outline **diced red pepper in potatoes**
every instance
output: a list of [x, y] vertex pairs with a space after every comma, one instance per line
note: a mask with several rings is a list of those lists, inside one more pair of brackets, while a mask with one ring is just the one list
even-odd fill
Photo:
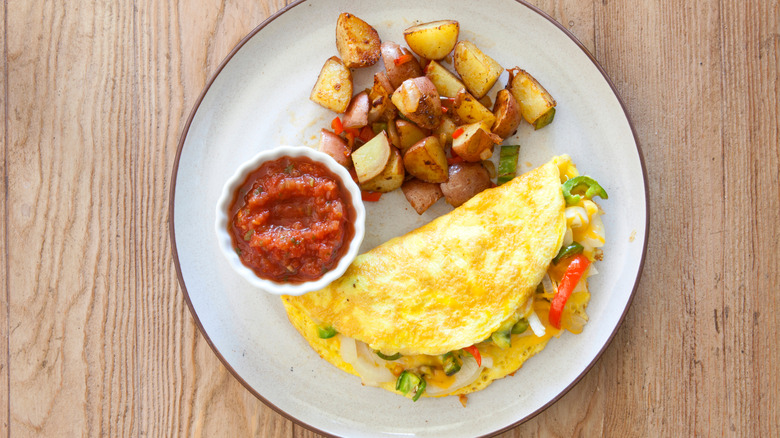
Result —
[[442, 146], [445, 147], [452, 144], [453, 138], [453, 134], [457, 128], [457, 126], [451, 118], [447, 117], [443, 117], [442, 121], [438, 127], [434, 130], [433, 134], [437, 136]]
[[406, 198], [418, 214], [423, 214], [427, 209], [444, 196], [441, 189], [440, 184], [430, 183], [414, 178], [403, 183], [401, 188]]
[[496, 101], [493, 110], [496, 119], [492, 127], [492, 132], [503, 139], [507, 138], [515, 132], [522, 119], [519, 105], [510, 91], [506, 89], [500, 89], [496, 96]]
[[322, 129], [319, 143], [318, 150], [327, 154], [344, 167], [349, 167], [352, 163], [351, 156], [351, 150], [346, 143], [341, 137], [326, 129]]
[[370, 105], [367, 91], [363, 91], [353, 97], [348, 107], [342, 120], [342, 124], [344, 128], [362, 128], [368, 124], [368, 114]]
[[[422, 75], [422, 69], [417, 59], [406, 49], [393, 42], [383, 42], [381, 45], [381, 53], [387, 76], [394, 90], [402, 84], [407, 79], [418, 77]], [[397, 62], [403, 59], [406, 62]]]
[[520, 106], [520, 111], [524, 119], [538, 129], [552, 122], [556, 105], [556, 101], [550, 94], [534, 77], [524, 70], [517, 67], [510, 70], [510, 77], [508, 87]]
[[394, 92], [392, 96], [392, 102], [401, 113], [408, 119], [423, 128], [428, 129], [435, 129], [441, 121], [442, 114], [440, 98], [433, 83], [425, 76], [405, 80]]
[[352, 158], [359, 184], [370, 180], [380, 174], [385, 168], [391, 153], [391, 149], [387, 137], [383, 131], [368, 142], [352, 152]]
[[453, 139], [452, 150], [458, 156], [469, 162], [477, 162], [491, 158], [494, 145], [501, 142], [501, 138], [487, 131], [481, 123], [477, 122], [469, 125], [462, 126], [463, 132]]
[[466, 40], [461, 40], [456, 44], [453, 59], [454, 66], [467, 88], [476, 98], [480, 98], [487, 94], [499, 77], [503, 71], [503, 67], [490, 57], [484, 53], [472, 43]]
[[403, 184], [405, 176], [405, 170], [401, 155], [397, 148], [390, 146], [390, 156], [384, 169], [375, 177], [365, 182], [359, 184], [361, 190], [385, 193], [399, 188]]
[[404, 166], [408, 173], [424, 181], [434, 183], [438, 183], [446, 181], [448, 176], [448, 167], [446, 155], [443, 148], [435, 136], [428, 136], [411, 147], [403, 156]]
[[424, 70], [425, 74], [434, 84], [440, 96], [453, 98], [457, 95], [458, 91], [465, 88], [465, 84], [452, 73], [436, 61], [431, 61], [426, 66]]
[[403, 154], [416, 143], [430, 135], [429, 131], [422, 128], [411, 122], [401, 119], [397, 119], [395, 122], [397, 132], [399, 139], [399, 148]]
[[333, 56], [327, 60], [323, 66], [310, 95], [311, 100], [326, 108], [330, 109], [338, 113], [343, 113], [346, 109], [352, 97], [353, 89], [352, 76], [350, 71], [337, 56]]
[[404, 31], [404, 37], [411, 50], [423, 58], [431, 60], [439, 60], [447, 56], [453, 49], [458, 40], [459, 32], [459, 23], [454, 20], [443, 20], [425, 23], [410, 27]]
[[449, 167], [449, 177], [447, 182], [440, 184], [440, 187], [447, 203], [455, 207], [457, 207], [469, 200], [473, 196], [491, 187], [492, 182], [486, 169], [479, 163], [472, 163], [463, 162], [454, 164]]
[[342, 60], [348, 68], [357, 68], [369, 66], [375, 64], [378, 60], [381, 54], [380, 50], [381, 42], [380, 38], [376, 30], [364, 21], [354, 15], [347, 13], [341, 13], [338, 18], [336, 28], [336, 45]]

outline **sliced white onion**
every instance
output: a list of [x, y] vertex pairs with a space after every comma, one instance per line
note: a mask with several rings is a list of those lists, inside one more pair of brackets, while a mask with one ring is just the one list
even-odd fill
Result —
[[363, 384], [370, 386], [378, 386], [382, 383], [393, 381], [395, 378], [388, 368], [384, 365], [384, 361], [371, 351], [365, 343], [353, 339], [339, 334], [341, 343], [340, 352], [344, 360], [352, 365], [355, 370], [361, 377]]
[[599, 273], [596, 268], [594, 263], [591, 263], [588, 270], [587, 277], [593, 276], [598, 274]]
[[564, 237], [562, 247], [565, 247], [570, 245], [574, 242], [573, 237], [573, 231], [569, 228], [567, 227]]
[[605, 231], [602, 219], [600, 214], [594, 214], [590, 221], [590, 227], [585, 236], [580, 243], [587, 249], [599, 248], [604, 246], [605, 242]]
[[537, 312], [532, 312], [528, 319], [529, 324], [532, 330], [537, 337], [541, 337], [545, 335], [546, 330], [543, 324], [536, 313]]
[[551, 294], [556, 292], [556, 288], [549, 275], [549, 274], [545, 273], [544, 278], [543, 276], [542, 283], [543, 287], [546, 294]]
[[472, 356], [468, 355], [463, 358], [461, 369], [454, 375], [455, 379], [451, 385], [445, 388], [441, 388], [433, 384], [426, 385], [426, 394], [432, 396], [446, 395], [471, 384], [479, 377], [482, 369], [492, 367], [493, 361], [491, 357], [487, 356], [482, 356], [482, 365], [478, 366], [475, 359]]
[[579, 228], [587, 226], [589, 222], [589, 218], [587, 212], [583, 207], [576, 206], [566, 207], [564, 214], [568, 225], [572, 228]]

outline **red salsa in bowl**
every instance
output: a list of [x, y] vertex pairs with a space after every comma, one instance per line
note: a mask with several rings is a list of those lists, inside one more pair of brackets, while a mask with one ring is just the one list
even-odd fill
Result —
[[277, 282], [299, 283], [318, 279], [335, 267], [347, 251], [355, 232], [355, 210], [351, 201], [351, 195], [338, 176], [323, 164], [304, 156], [283, 156], [274, 160], [265, 162], [258, 168], [250, 172], [234, 194], [229, 210], [228, 230], [235, 250], [242, 264], [249, 268], [259, 277]]

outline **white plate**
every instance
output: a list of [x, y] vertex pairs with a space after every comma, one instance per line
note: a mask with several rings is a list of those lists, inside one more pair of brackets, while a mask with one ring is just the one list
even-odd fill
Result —
[[[639, 148], [623, 105], [605, 74], [571, 34], [534, 7], [511, 0], [476, 2], [466, 0], [410, 1], [353, 1], [321, 0], [296, 3], [270, 18], [240, 42], [222, 64], [201, 95], [182, 134], [173, 173], [170, 231], [180, 283], [195, 319], [209, 343], [228, 369], [254, 394], [282, 414], [318, 432], [344, 436], [387, 436], [396, 435], [461, 437], [492, 434], [522, 422], [551, 404], [579, 380], [608, 344], [628, 308], [641, 271], [647, 236], [646, 179]], [[511, 142], [521, 143], [521, 172], [542, 164], [555, 154], [569, 153], [581, 171], [594, 177], [608, 190], [609, 200], [601, 201], [608, 238], [603, 262], [598, 264], [599, 274], [591, 280], [590, 320], [581, 336], [567, 334], [550, 342], [544, 351], [528, 361], [520, 371], [470, 396], [465, 409], [455, 397], [411, 401], [383, 390], [362, 386], [358, 378], [342, 372], [320, 358], [288, 322], [279, 298], [256, 290], [233, 271], [219, 251], [213, 230], [214, 208], [223, 185], [239, 164], [263, 149], [283, 144], [316, 145], [320, 128], [329, 126], [334, 114], [307, 100], [324, 60], [337, 54], [334, 39], [336, 18], [341, 11], [351, 12], [376, 27], [383, 39], [403, 43], [402, 31], [418, 20], [457, 19], [461, 24], [461, 39], [469, 39], [505, 67], [521, 66], [536, 76], [559, 102], [554, 124], [535, 132], [525, 123]], [[363, 250], [408, 231], [449, 210], [442, 200], [422, 216], [415, 214], [399, 190], [368, 206]], [[374, 69], [354, 72], [357, 89], [370, 85]]]

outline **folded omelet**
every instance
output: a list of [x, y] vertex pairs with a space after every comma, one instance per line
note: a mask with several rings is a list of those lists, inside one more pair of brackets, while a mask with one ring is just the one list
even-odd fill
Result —
[[[583, 249], [590, 259], [599, 258], [603, 237], [602, 212], [593, 201], [584, 199], [578, 205], [567, 206], [562, 193], [562, 182], [579, 175], [568, 156], [561, 156], [500, 186], [482, 192], [449, 213], [405, 235], [393, 239], [357, 257], [342, 277], [324, 289], [296, 297], [282, 297], [292, 324], [324, 359], [345, 371], [361, 377], [364, 383], [413, 396], [401, 383], [402, 374], [412, 374], [418, 384], [415, 397], [466, 394], [483, 388], [493, 381], [516, 371], [527, 358], [542, 350], [550, 338], [561, 333], [547, 321], [551, 300], [566, 268], [551, 263], [562, 248], [578, 238], [587, 242]], [[587, 319], [585, 309], [589, 296], [585, 272], [562, 314], [562, 327], [578, 333]]]

